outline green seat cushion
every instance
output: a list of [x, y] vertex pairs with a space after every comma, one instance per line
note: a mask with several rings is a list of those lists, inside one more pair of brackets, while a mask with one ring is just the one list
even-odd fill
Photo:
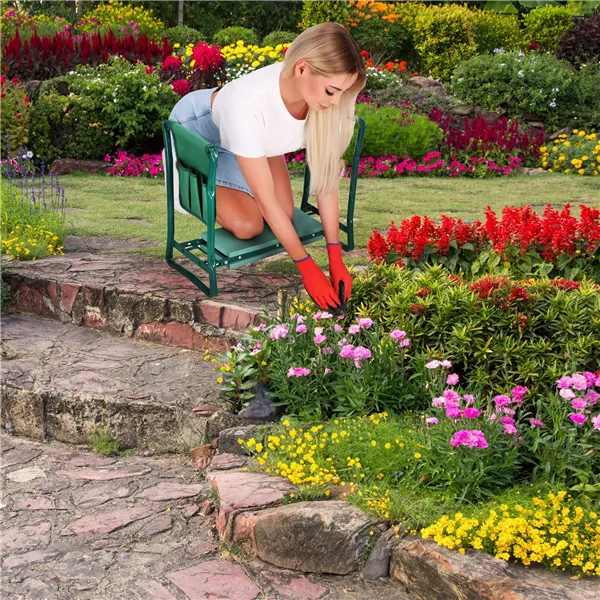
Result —
[[[263, 232], [256, 237], [246, 240], [240, 240], [227, 230], [223, 228], [215, 229], [215, 247], [218, 252], [230, 259], [239, 259], [249, 254], [268, 250], [282, 246], [266, 222]], [[323, 230], [320, 221], [307, 214], [296, 207], [292, 223], [302, 243], [310, 242], [314, 238], [322, 238]], [[203, 241], [207, 242], [207, 232], [205, 231], [200, 235]]]

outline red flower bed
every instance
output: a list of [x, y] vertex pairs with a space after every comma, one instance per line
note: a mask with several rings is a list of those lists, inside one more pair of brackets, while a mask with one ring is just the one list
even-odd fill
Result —
[[[566, 276], [573, 280], [585, 274], [600, 281], [600, 210], [582, 204], [579, 220], [570, 213], [570, 204], [566, 204], [560, 211], [548, 205], [541, 216], [529, 206], [518, 207], [505, 206], [500, 217], [488, 206], [485, 213], [485, 222], [475, 220], [469, 223], [444, 215], [438, 225], [428, 217], [415, 216], [403, 220], [399, 228], [392, 222], [385, 239], [376, 229], [367, 244], [371, 261], [395, 263], [401, 266], [413, 267], [424, 264], [442, 264], [451, 270], [475, 274], [481, 271], [493, 272], [498, 268], [504, 268], [511, 274], [525, 276], [529, 274]], [[571, 283], [565, 283], [566, 290]]]
[[57, 33], [52, 37], [45, 36], [40, 38], [35, 31], [29, 42], [20, 40], [19, 31], [2, 47], [3, 61], [2, 68], [4, 73], [10, 77], [18, 76], [27, 80], [37, 79], [42, 80], [62, 75], [73, 69], [79, 64], [91, 65], [95, 67], [107, 61], [109, 55], [119, 55], [133, 63], [140, 61], [148, 65], [154, 65], [171, 55], [172, 49], [166, 38], [159, 44], [145, 35], [136, 36], [130, 35], [117, 39], [111, 29], [107, 34], [103, 36], [98, 33], [89, 35], [85, 33], [75, 38], [69, 33]]

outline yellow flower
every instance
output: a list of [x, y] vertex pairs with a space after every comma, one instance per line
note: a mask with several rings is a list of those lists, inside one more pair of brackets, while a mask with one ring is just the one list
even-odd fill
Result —
[[223, 382], [223, 378], [221, 377], [220, 376], [217, 380], [217, 381], [219, 384]]
[[374, 448], [377, 444], [376, 440], [372, 440], [371, 443], [371, 444]]
[[417, 453], [414, 454], [414, 457], [418, 459], [421, 458], [421, 454], [417, 452]]
[[180, 47], [180, 43], [177, 43], [173, 44], [174, 49], [175, 48], [179, 48]]

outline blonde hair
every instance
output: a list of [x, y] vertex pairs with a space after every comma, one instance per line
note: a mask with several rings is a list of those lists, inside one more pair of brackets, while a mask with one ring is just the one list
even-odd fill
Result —
[[303, 32], [291, 43], [286, 53], [281, 76], [289, 78], [293, 76], [296, 63], [302, 59], [306, 60], [312, 73], [328, 77], [333, 75], [359, 73], [356, 81], [342, 96], [338, 105], [331, 105], [327, 110], [319, 111], [309, 110], [307, 118], [307, 159], [311, 174], [311, 194], [335, 190], [339, 184], [340, 173], [344, 166], [342, 157], [352, 138], [354, 127], [354, 119], [356, 98], [366, 83], [366, 72], [364, 60], [354, 39], [342, 25], [332, 22], [317, 24]]

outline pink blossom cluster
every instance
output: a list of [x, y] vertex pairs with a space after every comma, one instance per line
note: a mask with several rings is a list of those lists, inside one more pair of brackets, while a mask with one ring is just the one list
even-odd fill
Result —
[[307, 368], [299, 367], [293, 368], [295, 367], [290, 367], [287, 373], [287, 377], [295, 377], [300, 378], [298, 377], [308, 376], [311, 372], [311, 370]]
[[164, 168], [162, 162], [162, 156], [159, 154], [154, 155], [144, 154], [140, 157], [137, 157], [124, 151], [118, 151], [113, 159], [108, 153], [104, 158], [104, 162], [111, 163], [108, 174], [123, 177], [150, 177], [155, 179], [164, 174]]
[[482, 430], [470, 430], [464, 429], [455, 432], [450, 442], [451, 445], [455, 447], [464, 446], [484, 449], [488, 447], [488, 443]]
[[[557, 382], [557, 386], [559, 390], [559, 395], [564, 399], [570, 402], [571, 406], [574, 411], [569, 416], [572, 422], [578, 425], [582, 425], [586, 423], [591, 412], [590, 407], [596, 405], [600, 399], [600, 393], [592, 389], [594, 387], [600, 387], [600, 377], [591, 372], [585, 372], [582, 374], [576, 373], [570, 376], [563, 376]], [[590, 419], [595, 428], [600, 430], [600, 414]]]

